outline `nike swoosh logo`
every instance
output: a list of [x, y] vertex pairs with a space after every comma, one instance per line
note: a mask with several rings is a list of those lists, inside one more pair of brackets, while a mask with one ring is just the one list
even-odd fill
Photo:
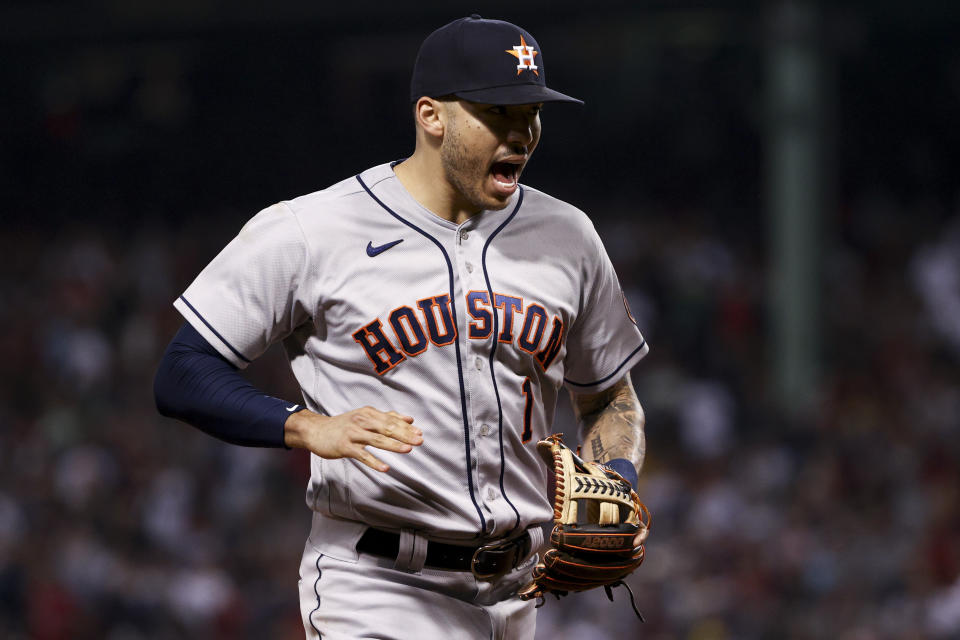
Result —
[[402, 237], [401, 239], [391, 242], [375, 247], [369, 241], [366, 248], [366, 252], [369, 257], [374, 257], [395, 246], [403, 241]]
[[292, 412], [298, 408], [299, 406], [300, 405], [296, 404], [292, 406], [285, 409], [289, 412]]

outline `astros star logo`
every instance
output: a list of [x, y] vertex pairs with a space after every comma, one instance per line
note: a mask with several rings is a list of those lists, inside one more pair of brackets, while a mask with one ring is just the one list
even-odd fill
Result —
[[520, 45], [512, 47], [512, 50], [506, 50], [507, 53], [516, 57], [519, 62], [517, 66], [517, 76], [524, 70], [531, 70], [535, 75], [539, 76], [538, 68], [534, 62], [534, 59], [538, 52], [527, 45], [522, 34], [520, 37]]

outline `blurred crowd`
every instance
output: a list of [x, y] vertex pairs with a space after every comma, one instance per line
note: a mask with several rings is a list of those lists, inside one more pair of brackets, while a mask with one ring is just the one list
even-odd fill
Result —
[[[597, 223], [652, 352], [632, 373], [647, 419], [648, 454], [639, 490], [654, 516], [645, 564], [628, 580], [647, 623], [637, 622], [621, 587], [610, 604], [601, 590], [547, 601], [538, 618], [538, 638], [821, 639], [960, 638], [960, 216], [950, 134], [960, 90], [960, 55], [903, 55], [916, 41], [872, 40], [862, 23], [837, 63], [836, 206], [826, 211], [821, 257], [817, 402], [800, 414], [787, 414], [773, 400], [768, 301], [769, 271], [761, 193], [760, 59], [749, 46], [702, 46], [685, 30], [689, 48], [646, 49], [603, 77], [619, 99], [589, 102], [577, 115], [555, 112], [525, 181], [583, 207]], [[232, 447], [155, 413], [151, 389], [155, 364], [181, 321], [171, 302], [257, 208], [328, 184], [404, 152], [410, 143], [409, 122], [385, 115], [383, 96], [403, 96], [407, 72], [367, 73], [360, 46], [328, 65], [337, 43], [298, 32], [270, 36], [188, 38], [147, 46], [88, 47], [71, 57], [10, 50], [10, 60], [39, 65], [33, 76], [22, 63], [0, 68], [0, 76], [24, 101], [0, 105], [0, 189], [9, 194], [0, 249], [0, 637], [38, 639], [303, 638], [295, 582], [310, 515], [303, 501], [309, 461], [303, 452]], [[277, 346], [248, 370], [256, 385], [295, 401], [298, 392]], [[580, 96], [605, 67], [566, 72], [565, 90]], [[357, 121], [344, 122], [344, 96], [358, 96]], [[955, 37], [931, 27], [920, 36], [942, 44]], [[911, 84], [899, 102], [886, 100], [890, 85]], [[574, 430], [570, 410], [564, 410], [557, 430]], [[593, 141], [602, 124], [616, 129]]]
[[[302, 498], [307, 474], [305, 455], [226, 446], [185, 425], [159, 418], [152, 403], [152, 378], [159, 356], [179, 322], [170, 306], [186, 270], [194, 273], [203, 259], [154, 229], [132, 239], [121, 233], [83, 233], [52, 242], [41, 234], [4, 238], [2, 252], [18, 269], [2, 280], [3, 296], [18, 303], [4, 305], [0, 356], [3, 392], [0, 437], [0, 638], [283, 638], [300, 626], [295, 589], [298, 563], [309, 520]], [[256, 374], [287, 381], [289, 374], [272, 370], [278, 359], [268, 357]], [[263, 379], [259, 383], [295, 398], [291, 389]]]

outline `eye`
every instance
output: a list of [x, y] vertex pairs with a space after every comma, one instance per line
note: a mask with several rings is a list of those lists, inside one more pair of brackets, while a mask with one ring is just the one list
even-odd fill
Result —
[[496, 115], [507, 115], [507, 110], [506, 106], [500, 105], [494, 105], [489, 108], [490, 112]]

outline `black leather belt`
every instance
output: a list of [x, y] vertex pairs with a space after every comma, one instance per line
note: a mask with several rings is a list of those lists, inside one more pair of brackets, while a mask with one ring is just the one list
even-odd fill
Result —
[[[461, 546], [431, 541], [427, 543], [425, 566], [456, 571], [471, 571], [477, 578], [486, 579], [505, 574], [518, 566], [531, 552], [531, 538], [527, 532], [521, 536], [508, 541], [500, 541], [476, 547]], [[388, 558], [395, 559], [399, 553], [400, 541], [399, 534], [368, 527], [355, 548], [361, 552]]]

